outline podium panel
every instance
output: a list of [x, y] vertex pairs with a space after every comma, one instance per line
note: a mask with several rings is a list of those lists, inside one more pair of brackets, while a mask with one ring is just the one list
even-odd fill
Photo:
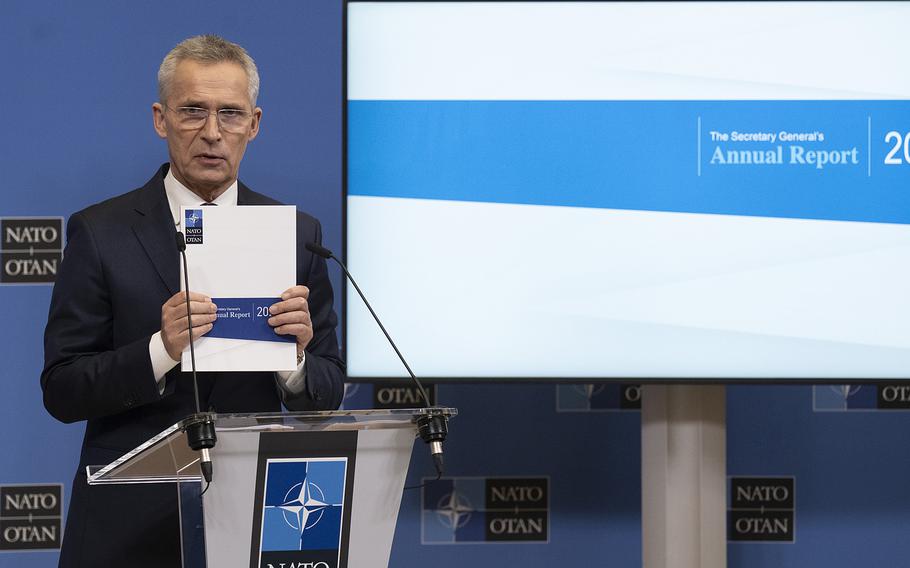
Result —
[[189, 451], [184, 430], [188, 421], [176, 424], [109, 465], [89, 467], [89, 485], [116, 483], [175, 483], [179, 499], [184, 568], [249, 565], [258, 568], [309, 566], [313, 568], [387, 568], [418, 417], [431, 413], [448, 418], [457, 414], [454, 409], [435, 408], [414, 410], [353, 411], [257, 414], [212, 415], [219, 442], [211, 451], [214, 473], [213, 481], [203, 493], [197, 452]]

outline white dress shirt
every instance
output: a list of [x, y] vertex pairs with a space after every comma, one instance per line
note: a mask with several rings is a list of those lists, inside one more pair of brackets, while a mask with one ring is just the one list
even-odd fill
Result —
[[[164, 180], [165, 191], [176, 229], [180, 231], [181, 225], [180, 206], [193, 207], [200, 206], [203, 200], [177, 180], [170, 168]], [[151, 337], [149, 345], [149, 353], [155, 380], [158, 384], [160, 393], [164, 392], [165, 385], [164, 378], [167, 372], [179, 363], [171, 358], [164, 345], [160, 330]], [[295, 395], [303, 392], [305, 385], [305, 353], [295, 371], [280, 371], [276, 373], [278, 385], [288, 394]], [[219, 206], [237, 206], [238, 184], [236, 180], [212, 203]]]

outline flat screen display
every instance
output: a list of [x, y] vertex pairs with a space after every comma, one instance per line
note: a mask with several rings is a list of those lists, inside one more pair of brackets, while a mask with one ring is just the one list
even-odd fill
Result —
[[[910, 378], [910, 131], [909, 2], [349, 2], [346, 6], [346, 260], [419, 377], [443, 379], [829, 380], [902, 379]], [[346, 355], [350, 377], [405, 377], [400, 363], [350, 286], [346, 298]]]

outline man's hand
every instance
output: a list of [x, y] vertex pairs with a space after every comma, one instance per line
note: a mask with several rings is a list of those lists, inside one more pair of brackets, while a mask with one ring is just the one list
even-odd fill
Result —
[[[189, 346], [189, 336], [185, 293], [181, 291], [173, 296], [162, 306], [161, 315], [161, 337], [168, 354], [174, 361], [179, 361], [182, 351]], [[216, 312], [217, 308], [210, 298], [200, 293], [190, 292], [189, 296], [192, 324], [193, 324], [192, 335], [195, 340], [211, 330], [216, 319]]]
[[303, 351], [314, 335], [308, 305], [309, 288], [303, 286], [295, 286], [285, 291], [281, 296], [281, 301], [271, 306], [269, 311], [272, 315], [267, 322], [273, 327], [275, 332], [282, 335], [292, 335], [296, 337], [298, 353]]

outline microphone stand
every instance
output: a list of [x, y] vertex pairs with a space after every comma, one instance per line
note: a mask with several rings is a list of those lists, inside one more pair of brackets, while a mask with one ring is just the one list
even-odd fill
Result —
[[187, 312], [190, 354], [196, 413], [186, 418], [184, 427], [189, 447], [194, 451], [200, 451], [200, 469], [207, 486], [200, 494], [204, 494], [213, 478], [213, 466], [209, 450], [215, 446], [217, 441], [214, 422], [214, 414], [210, 412], [202, 413], [200, 404], [192, 329], [191, 312], [189, 294], [189, 285], [186, 255], [186, 242], [182, 232], [176, 231], [176, 238], [177, 247], [182, 259], [184, 270], [184, 286]]
[[448, 433], [446, 417], [439, 408], [431, 406], [428, 395], [421, 382], [413, 372], [351, 274], [346, 267], [330, 250], [315, 243], [307, 242], [304, 248], [321, 257], [334, 260], [340, 267], [347, 278], [353, 285], [359, 296], [380, 328], [408, 373], [411, 379], [417, 387], [424, 401], [424, 413], [419, 416], [416, 421], [420, 438], [430, 446], [430, 451], [437, 474], [437, 479], [441, 478], [444, 471], [443, 444]]

